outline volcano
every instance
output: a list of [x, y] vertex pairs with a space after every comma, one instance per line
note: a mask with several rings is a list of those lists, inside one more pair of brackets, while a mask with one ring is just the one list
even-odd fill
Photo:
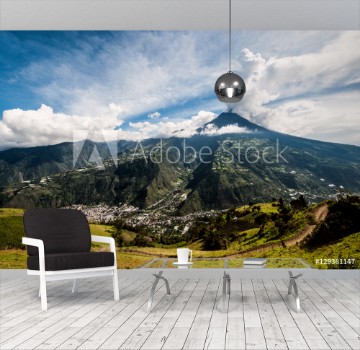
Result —
[[[7, 150], [0, 153], [1, 186], [0, 205], [25, 207], [34, 206], [57, 206], [104, 203], [115, 205], [126, 203], [142, 208], [162, 208], [182, 213], [229, 208], [251, 202], [261, 202], [281, 197], [290, 200], [302, 194], [311, 202], [318, 202], [333, 196], [338, 191], [360, 192], [360, 147], [312, 140], [276, 132], [253, 123], [235, 113], [224, 113], [197, 130], [197, 134], [187, 139], [172, 137], [164, 140], [150, 139], [143, 141], [140, 148], [137, 142], [118, 141], [118, 165], [114, 163], [106, 152], [105, 145], [87, 141], [84, 146], [86, 150], [78, 162], [77, 168], [73, 168], [72, 150], [73, 144], [69, 143], [53, 146]], [[96, 145], [100, 153], [105, 159], [105, 170], [100, 170], [85, 158]]]

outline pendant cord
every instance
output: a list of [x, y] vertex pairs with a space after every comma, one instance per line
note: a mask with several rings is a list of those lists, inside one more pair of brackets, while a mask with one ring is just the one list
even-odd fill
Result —
[[229, 72], [231, 72], [231, 0], [229, 0]]

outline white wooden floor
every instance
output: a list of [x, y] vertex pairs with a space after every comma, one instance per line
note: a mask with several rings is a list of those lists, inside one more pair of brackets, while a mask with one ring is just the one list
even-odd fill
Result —
[[287, 298], [287, 280], [232, 279], [232, 295], [222, 302], [222, 281], [205, 279], [196, 280], [174, 279], [169, 280], [172, 295], [166, 297], [164, 285], [160, 282], [154, 300], [152, 313], [146, 313], [147, 302], [153, 278], [120, 280], [120, 302], [112, 301], [112, 284], [110, 279], [81, 280], [78, 294], [71, 294], [71, 282], [48, 282], [48, 311], [41, 311], [38, 295], [38, 281], [36, 277], [23, 279], [15, 278], [1, 282], [1, 349], [200, 349], [360, 349], [360, 280], [354, 279], [299, 280], [302, 309], [300, 313], [295, 312], [292, 298]]

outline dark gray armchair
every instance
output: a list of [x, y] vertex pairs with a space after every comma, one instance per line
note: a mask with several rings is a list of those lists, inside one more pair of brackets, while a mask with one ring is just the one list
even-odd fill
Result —
[[[56, 280], [73, 279], [73, 294], [77, 289], [77, 279], [82, 278], [104, 276], [113, 276], [113, 281], [114, 299], [119, 301], [118, 279], [117, 274], [116, 251], [114, 239], [110, 237], [97, 236], [91, 235], [89, 225], [85, 216], [81, 211], [70, 209], [30, 209], [25, 212], [24, 219], [24, 224], [26, 237], [23, 237], [22, 242], [27, 245], [28, 256], [27, 261], [28, 275], [40, 275], [40, 292], [42, 309], [47, 310], [47, 303], [46, 282]], [[91, 241], [106, 243], [110, 244], [110, 252], [90, 252]]]

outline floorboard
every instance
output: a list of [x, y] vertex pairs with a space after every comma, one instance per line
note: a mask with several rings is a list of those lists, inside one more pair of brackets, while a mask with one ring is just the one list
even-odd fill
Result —
[[82, 350], [103, 349], [179, 350], [184, 349], [308, 349], [313, 350], [344, 349], [360, 349], [360, 288], [358, 279], [299, 279], [298, 283], [301, 306], [300, 312], [296, 312], [293, 295], [287, 295], [288, 279], [232, 279], [231, 284], [231, 293], [223, 296], [222, 278], [212, 279], [169, 279], [172, 295], [167, 295], [164, 283], [160, 281], [157, 287], [151, 312], [147, 313], [147, 303], [154, 278], [149, 274], [148, 279], [119, 279], [120, 301], [114, 302], [111, 279], [86, 279], [80, 282], [79, 292], [71, 294], [71, 282], [62, 281], [48, 283], [48, 311], [42, 312], [38, 295], [38, 282], [36, 278], [23, 280], [19, 278], [9, 279], [0, 285], [1, 314], [0, 319], [0, 349], [36, 349], [40, 350], [61, 349], [78, 349]]

